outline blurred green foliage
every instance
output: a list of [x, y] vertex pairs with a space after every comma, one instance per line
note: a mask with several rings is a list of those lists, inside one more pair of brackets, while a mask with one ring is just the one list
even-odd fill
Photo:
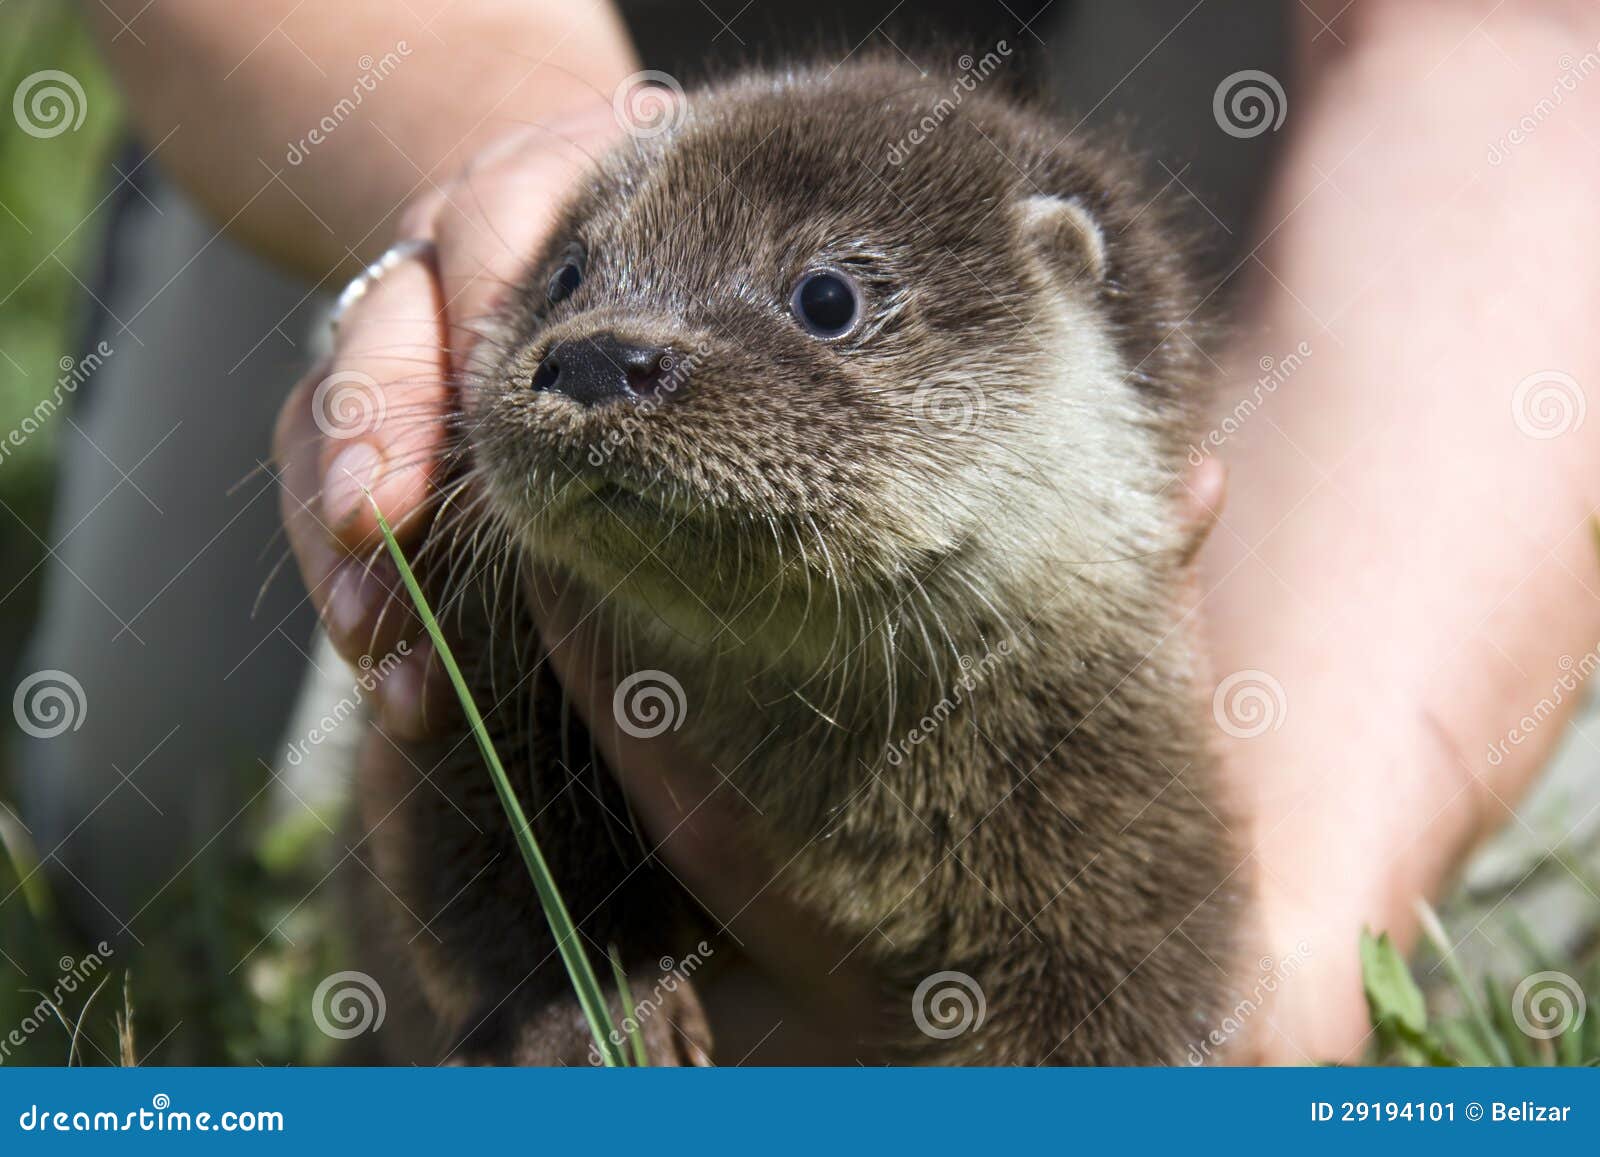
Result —
[[[0, 430], [10, 432], [50, 392], [61, 372], [58, 359], [77, 352], [80, 305], [85, 298], [75, 278], [87, 279], [102, 238], [104, 215], [95, 208], [110, 189], [109, 155], [120, 120], [116, 97], [79, 20], [77, 6], [54, 0], [24, 0], [0, 7], [0, 93], [5, 99], [6, 118], [0, 122], [0, 323]], [[65, 73], [81, 88], [82, 123], [51, 136], [25, 131], [15, 102], [49, 81], [31, 78], [49, 69]], [[53, 430], [47, 428], [0, 460], [0, 497], [31, 484], [49, 461]], [[55, 132], [54, 122], [34, 132]], [[61, 88], [73, 102], [78, 96], [69, 88]]]
[[[64, 357], [78, 354], [86, 295], [77, 280], [91, 280], [106, 224], [102, 201], [111, 187], [109, 153], [116, 140], [120, 118], [117, 98], [82, 24], [77, 5], [54, 0], [15, 0], [0, 7], [0, 266], [0, 439], [6, 440], [0, 460], [0, 675], [12, 671], [33, 621], [41, 559], [45, 558], [53, 450], [63, 417], [58, 413], [16, 444], [10, 437], [56, 389]], [[52, 136], [27, 132], [18, 110], [52, 78], [36, 76], [47, 71], [65, 73], [83, 94], [56, 82], [76, 107], [57, 110], [77, 125]]]
[[[31, 841], [16, 812], [0, 741], [0, 1065], [126, 1062], [238, 1064], [314, 1063], [331, 1059], [337, 1042], [315, 1027], [311, 1000], [317, 984], [336, 967], [330, 928], [329, 840], [324, 829], [296, 830], [268, 819], [262, 769], [241, 769], [240, 797], [259, 801], [237, 820], [243, 840], [216, 840], [151, 903], [140, 924], [161, 934], [108, 947], [84, 942], [62, 918], [51, 889], [72, 885]], [[58, 0], [11, 0], [0, 5], [0, 441], [0, 565], [0, 673], [11, 673], [32, 626], [49, 529], [55, 446], [75, 397], [62, 410], [34, 422], [35, 406], [55, 394], [65, 358], [85, 353], [87, 312], [119, 176], [112, 163], [122, 132], [118, 96], [85, 28], [79, 5]], [[131, 1035], [118, 1030], [131, 1011]], [[75, 1048], [71, 1028], [82, 1021]]]
[[[158, 894], [140, 917], [141, 938], [104, 946], [81, 940], [63, 921], [50, 889], [72, 883], [43, 864], [19, 823], [0, 806], [0, 1066], [69, 1064], [106, 1065], [122, 1063], [240, 1065], [318, 1064], [336, 1060], [340, 1043], [317, 1027], [317, 986], [340, 967], [348, 948], [336, 938], [334, 852], [323, 828], [308, 818], [270, 821], [259, 770], [242, 772], [241, 793], [258, 801], [239, 820], [245, 840], [216, 840]], [[118, 1015], [133, 1022], [131, 1033], [119, 1032]]]

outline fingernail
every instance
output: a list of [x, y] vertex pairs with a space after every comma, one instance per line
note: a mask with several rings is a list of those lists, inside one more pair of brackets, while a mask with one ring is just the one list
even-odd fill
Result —
[[346, 525], [367, 501], [366, 489], [373, 485], [382, 466], [382, 457], [375, 447], [365, 442], [358, 442], [342, 450], [334, 459], [325, 478], [323, 493], [323, 514], [330, 528], [337, 530]]
[[330, 638], [343, 655], [349, 650], [368, 616], [365, 576], [363, 567], [358, 561], [341, 565], [329, 580], [328, 596], [325, 606], [325, 624]]

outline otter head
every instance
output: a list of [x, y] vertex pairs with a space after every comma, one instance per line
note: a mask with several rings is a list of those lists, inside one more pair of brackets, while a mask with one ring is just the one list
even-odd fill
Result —
[[828, 640], [872, 598], [1015, 606], [1009, 585], [1060, 582], [1065, 564], [1097, 564], [1170, 545], [1159, 493], [1173, 472], [1167, 429], [1182, 410], [1164, 338], [1178, 334], [1184, 315], [1158, 265], [1174, 257], [1140, 220], [1143, 202], [1104, 156], [1070, 146], [1049, 120], [984, 92], [966, 92], [940, 124], [929, 115], [952, 100], [951, 84], [874, 62], [833, 71], [762, 74], [690, 98], [674, 131], [619, 147], [565, 213], [504, 322], [496, 358], [467, 404], [472, 441], [496, 509], [533, 554], [564, 565], [598, 590], [694, 631], [792, 640], [797, 622], [815, 621]]

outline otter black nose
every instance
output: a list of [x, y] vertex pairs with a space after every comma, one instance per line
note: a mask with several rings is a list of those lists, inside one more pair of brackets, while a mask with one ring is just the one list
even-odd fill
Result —
[[608, 332], [589, 337], [564, 341], [552, 348], [536, 370], [531, 383], [533, 389], [563, 394], [584, 405], [595, 406], [625, 399], [649, 397], [660, 387], [668, 360], [668, 350], [628, 344]]

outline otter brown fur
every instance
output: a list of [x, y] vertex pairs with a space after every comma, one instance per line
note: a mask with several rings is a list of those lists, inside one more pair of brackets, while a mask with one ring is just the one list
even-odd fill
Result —
[[[880, 986], [881, 1005], [858, 1041], [864, 1058], [941, 1063], [1178, 1063], [1217, 1016], [1237, 918], [1231, 857], [1178, 602], [1191, 546], [1178, 494], [1206, 378], [1186, 253], [1126, 157], [1018, 100], [980, 90], [892, 164], [888, 155], [950, 90], [949, 83], [883, 60], [751, 75], [690, 96], [681, 125], [607, 155], [485, 337], [463, 391], [461, 492], [477, 496], [472, 535], [503, 535], [514, 559], [481, 548], [495, 592], [460, 628], [526, 808], [596, 961], [615, 943], [638, 989], [715, 928], [631, 834], [626, 806], [562, 698], [525, 620], [509, 624], [506, 565], [554, 563], [604, 602], [614, 636], [681, 684], [686, 711], [676, 738], [725, 769], [751, 804], [748, 835], [786, 867], [785, 896], [854, 950]], [[469, 740], [455, 736], [402, 781], [365, 773], [360, 793], [378, 879], [372, 908], [401, 905], [431, 925], [385, 966], [408, 972], [431, 1024], [435, 1060], [581, 1063], [593, 1051], [500, 809]], [[669, 354], [668, 386], [641, 402], [593, 405], [536, 385], [552, 349], [601, 335]], [[843, 269], [862, 294], [857, 326], [835, 341], [811, 336], [790, 311], [795, 278], [813, 268]], [[912, 996], [936, 972], [962, 973], [982, 992], [983, 1022], [955, 1035], [919, 1029]], [[656, 1061], [685, 1057], [661, 1017], [647, 1036]], [[703, 1045], [687, 986], [667, 1010]], [[581, 259], [581, 279], [552, 304], [551, 277]]]

